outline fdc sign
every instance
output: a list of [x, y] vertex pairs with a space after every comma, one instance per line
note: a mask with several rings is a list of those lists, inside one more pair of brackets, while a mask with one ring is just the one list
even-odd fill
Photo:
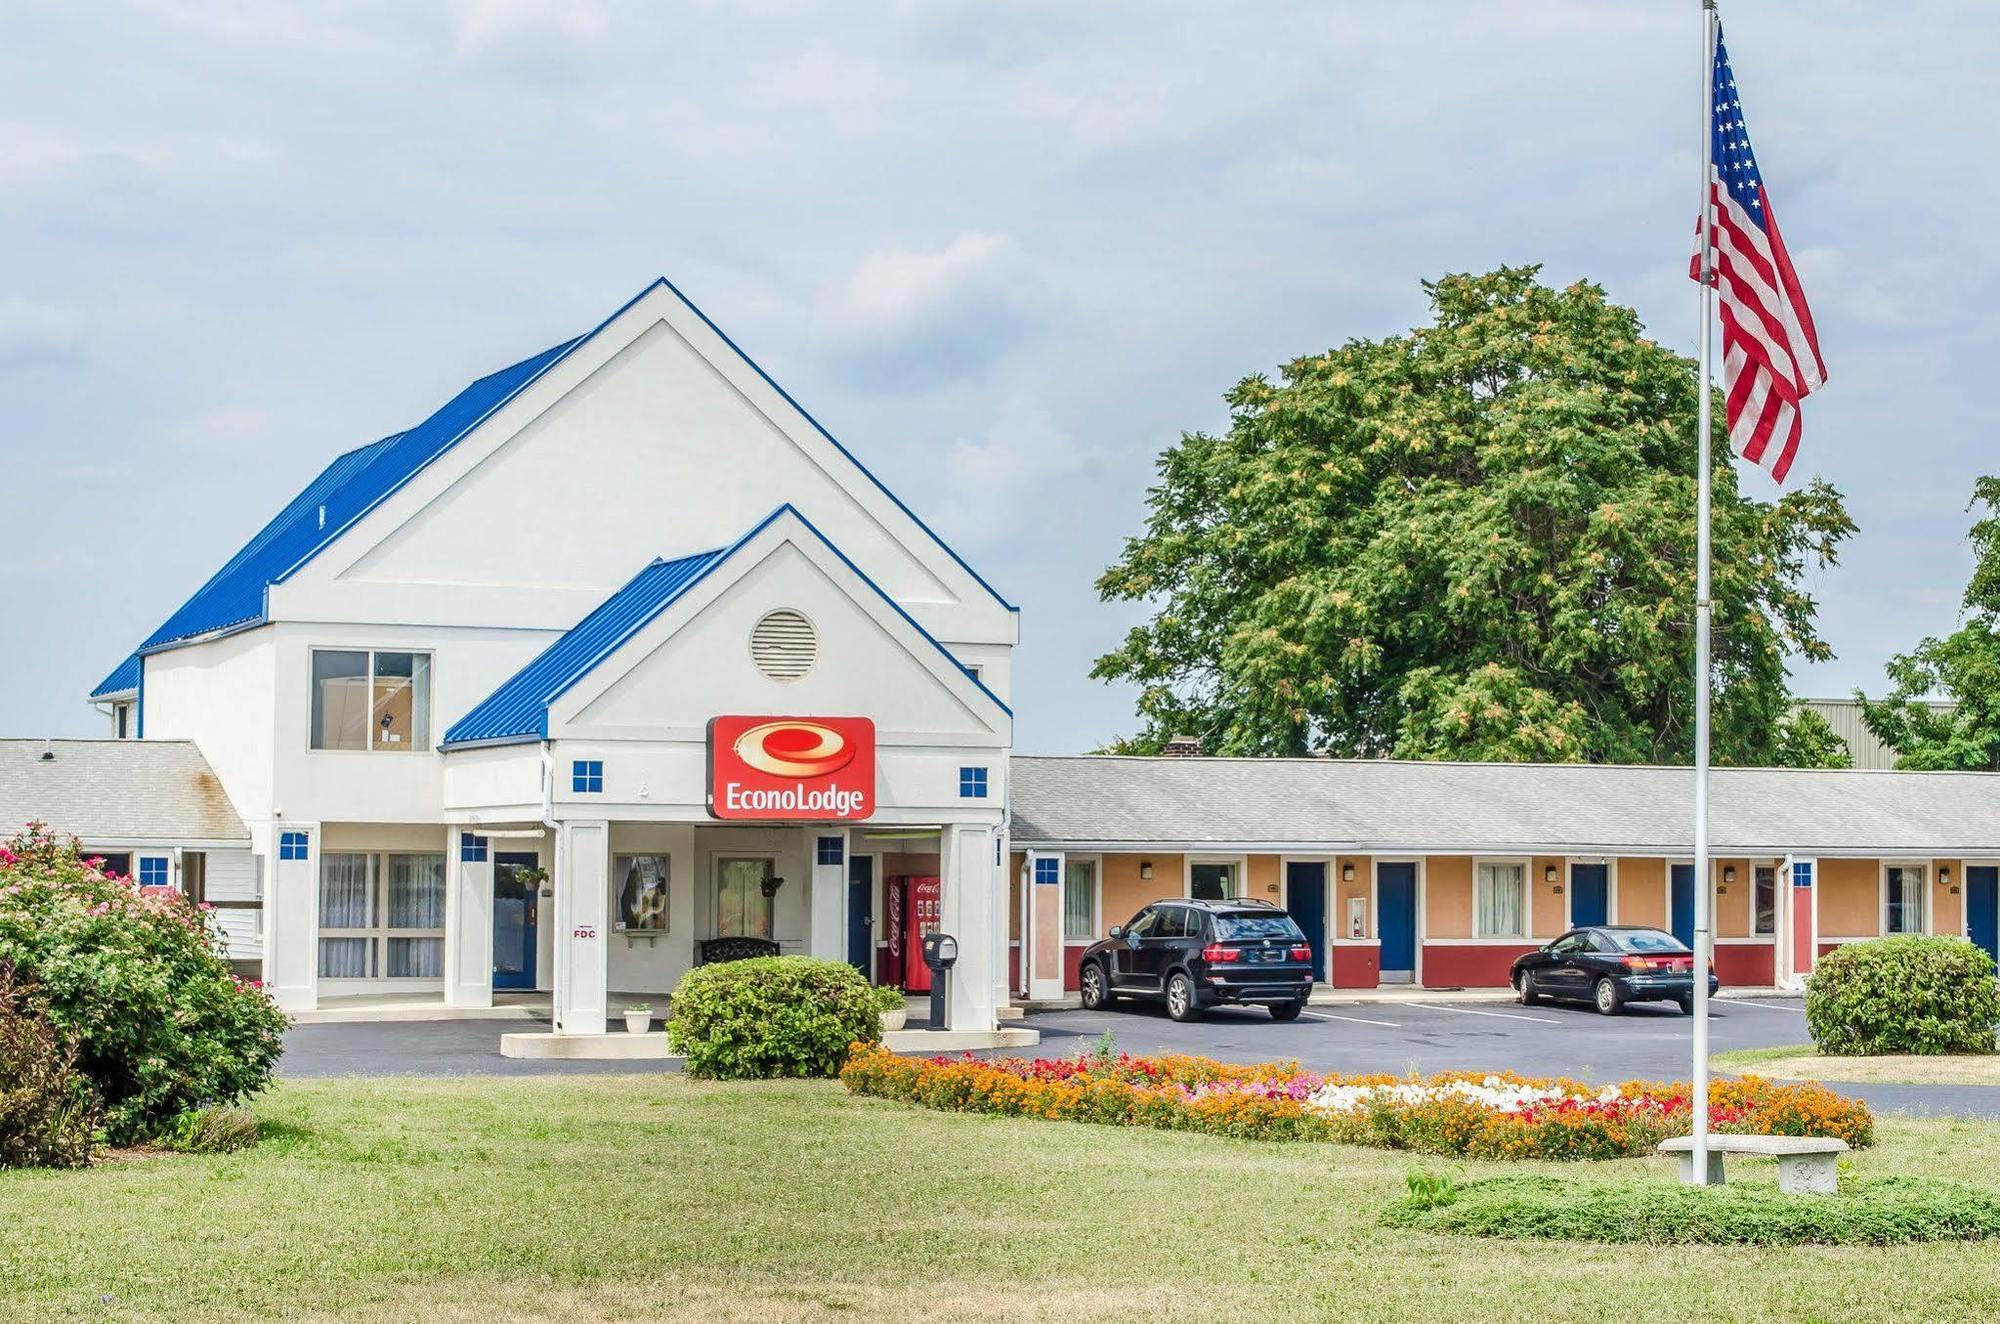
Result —
[[860, 820], [872, 816], [875, 805], [875, 727], [869, 718], [717, 716], [708, 723], [708, 810], [714, 818], [732, 820]]

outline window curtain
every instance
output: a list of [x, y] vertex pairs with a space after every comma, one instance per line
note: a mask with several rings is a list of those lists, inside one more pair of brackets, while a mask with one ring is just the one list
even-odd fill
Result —
[[319, 975], [324, 978], [370, 978], [372, 973], [369, 967], [373, 939], [364, 937], [322, 937], [319, 942]]
[[1525, 867], [1519, 864], [1480, 864], [1477, 891], [1477, 936], [1519, 936], [1526, 932], [1524, 921]]
[[1063, 938], [1068, 941], [1087, 941], [1094, 938], [1095, 865], [1088, 861], [1068, 861], [1065, 872], [1063, 906]]
[[372, 927], [372, 910], [368, 872], [369, 856], [359, 853], [326, 853], [321, 856], [321, 873], [319, 923], [324, 929], [355, 929]]
[[443, 938], [390, 937], [387, 941], [387, 976], [393, 978], [437, 978], [442, 976], [442, 956]]
[[1920, 867], [1890, 867], [1887, 875], [1888, 931], [1893, 934], [1917, 934], [1922, 932], [1922, 892], [1925, 881], [1925, 870]]
[[718, 937], [747, 936], [769, 939], [772, 935], [772, 901], [762, 895], [762, 883], [772, 870], [772, 862], [762, 859], [730, 859], [721, 862], [719, 872], [717, 923], [716, 930]]
[[418, 752], [430, 749], [431, 714], [430, 655], [417, 654], [412, 657], [411, 673], [412, 715], [411, 748]]
[[444, 925], [445, 863], [442, 854], [410, 854], [389, 856], [388, 927], [392, 929], [442, 929]]

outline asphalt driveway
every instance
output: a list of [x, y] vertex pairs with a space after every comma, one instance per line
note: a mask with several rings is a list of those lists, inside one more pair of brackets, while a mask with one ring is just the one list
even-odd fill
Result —
[[[1107, 1030], [1123, 1051], [1196, 1053], [1239, 1062], [1294, 1058], [1311, 1069], [1355, 1073], [1472, 1069], [1569, 1076], [1597, 1082], [1628, 1078], [1685, 1079], [1689, 1072], [1689, 1021], [1674, 1009], [1638, 1005], [1613, 1018], [1580, 1007], [1416, 1000], [1309, 1008], [1296, 1022], [1278, 1024], [1261, 1011], [1217, 1009], [1203, 1022], [1176, 1024], [1155, 1008], [1132, 1006], [1109, 1012], [1062, 1011], [1032, 1015], [1027, 1023], [1042, 1033], [1041, 1055], [1067, 1055], [1092, 1048]], [[638, 1073], [676, 1070], [673, 1063], [517, 1060], [499, 1056], [501, 1034], [542, 1025], [525, 1019], [301, 1025], [288, 1032], [280, 1074], [295, 1078], [352, 1075], [516, 1075]], [[1716, 1000], [1710, 1038], [1715, 1051], [1809, 1043], [1800, 1001], [1773, 997]], [[1839, 1085], [1881, 1110], [2000, 1118], [2000, 1087]]]

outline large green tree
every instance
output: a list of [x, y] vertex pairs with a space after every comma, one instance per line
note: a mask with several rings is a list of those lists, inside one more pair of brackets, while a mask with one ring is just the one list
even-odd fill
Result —
[[2000, 476], [1978, 478], [1969, 510], [1984, 507], [1987, 514], [1973, 523], [1969, 536], [1975, 556], [1974, 570], [1962, 598], [1960, 628], [1944, 638], [1926, 637], [1910, 652], [1896, 655], [1885, 666], [1892, 688], [1882, 701], [1872, 701], [1857, 690], [1865, 725], [1898, 755], [1898, 767], [1929, 770], [2000, 770]]
[[[1103, 598], [1149, 603], [1153, 616], [1095, 664], [1094, 676], [1136, 683], [1142, 728], [1124, 747], [1146, 751], [1179, 731], [1200, 736], [1213, 753], [1680, 762], [1692, 759], [1697, 394], [1692, 362], [1646, 339], [1637, 316], [1590, 283], [1550, 289], [1526, 266], [1427, 282], [1434, 319], [1404, 336], [1358, 341], [1286, 364], [1279, 382], [1252, 375], [1229, 392], [1230, 428], [1220, 435], [1189, 433], [1161, 456], [1145, 529], [1097, 583]], [[1819, 481], [1767, 504], [1740, 494], [1719, 421], [1714, 435], [1715, 755], [1720, 762], [1770, 763], [1783, 754], [1789, 657], [1828, 658], [1801, 580], [1809, 563], [1830, 564], [1853, 526], [1836, 491]]]

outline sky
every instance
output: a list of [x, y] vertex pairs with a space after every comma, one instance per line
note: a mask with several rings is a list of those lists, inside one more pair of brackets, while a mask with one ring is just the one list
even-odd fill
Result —
[[[1424, 278], [1533, 261], [1552, 283], [1588, 277], [1640, 311], [1655, 338], [1692, 354], [1698, 325], [1685, 263], [1697, 199], [1702, 57], [1695, 0], [1324, 0], [1296, 4], [519, 0], [6, 2], [0, 22], [0, 734], [102, 734], [86, 692], [336, 453], [421, 419], [467, 381], [592, 325], [659, 274], [670, 277], [1022, 610], [1014, 696], [1022, 751], [1088, 750], [1135, 726], [1131, 694], [1087, 675], [1139, 613], [1097, 601], [1092, 582], [1141, 524], [1156, 455], [1185, 431], [1226, 427], [1222, 393], [1242, 377], [1356, 337], [1395, 334], [1424, 318]], [[1837, 660], [1798, 672], [1801, 693], [1881, 689], [1883, 660], [1925, 634], [1950, 631], [1969, 566], [1964, 508], [1975, 476], [1999, 469], [1986, 421], [1996, 349], [2000, 12], [1978, 3], [1724, 2], [1723, 14], [1751, 137], [1818, 322], [1830, 385], [1808, 402], [1797, 479], [1823, 475], [1844, 493], [1861, 532], [1810, 586]]]

